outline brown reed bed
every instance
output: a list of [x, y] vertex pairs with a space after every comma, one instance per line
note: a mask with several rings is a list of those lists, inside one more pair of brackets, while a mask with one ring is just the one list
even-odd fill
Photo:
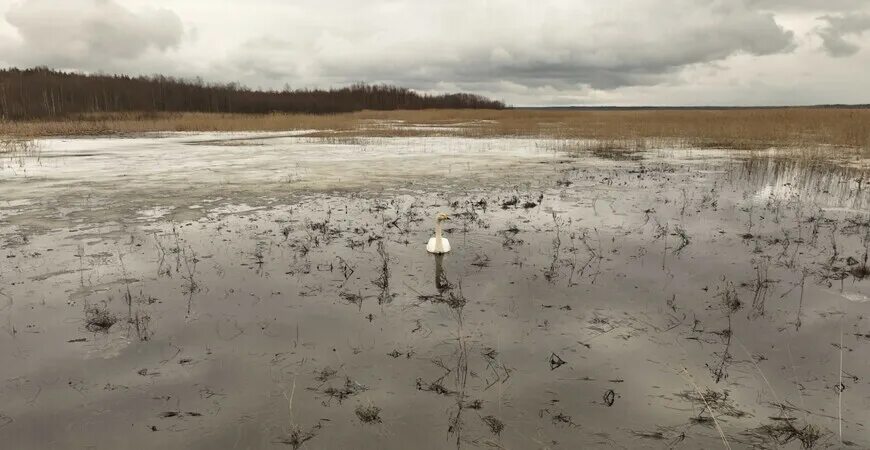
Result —
[[53, 136], [78, 136], [128, 134], [168, 131], [272, 131], [311, 130], [310, 137], [344, 136], [350, 137], [438, 136], [552, 138], [570, 141], [588, 139], [609, 142], [623, 146], [641, 142], [670, 142], [698, 148], [754, 149], [774, 147], [804, 148], [818, 146], [868, 150], [870, 146], [870, 109], [805, 108], [697, 110], [548, 110], [526, 109], [490, 110], [441, 110], [364, 111], [352, 113], [315, 115], [302, 114], [126, 113], [82, 115], [61, 120], [0, 121], [0, 136], [7, 138], [29, 138]]

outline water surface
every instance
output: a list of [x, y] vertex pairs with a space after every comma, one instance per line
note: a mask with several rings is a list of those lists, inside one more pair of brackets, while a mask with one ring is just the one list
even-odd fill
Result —
[[[673, 448], [790, 448], [869, 447], [870, 287], [866, 260], [870, 243], [870, 196], [866, 189], [867, 171], [853, 164], [709, 150], [561, 153], [553, 142], [519, 139], [400, 138], [327, 141], [284, 134], [173, 134], [133, 138], [45, 140], [27, 157], [6, 159], [0, 169], [0, 437], [12, 448]], [[452, 214], [445, 231], [454, 251], [440, 258], [424, 252], [436, 212]]]

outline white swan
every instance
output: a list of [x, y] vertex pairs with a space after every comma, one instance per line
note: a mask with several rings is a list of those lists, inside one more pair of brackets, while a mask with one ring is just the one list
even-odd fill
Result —
[[429, 239], [426, 248], [429, 253], [439, 254], [448, 253], [451, 249], [448, 239], [442, 237], [442, 233], [441, 222], [451, 219], [446, 213], [439, 213], [436, 217], [435, 236]]

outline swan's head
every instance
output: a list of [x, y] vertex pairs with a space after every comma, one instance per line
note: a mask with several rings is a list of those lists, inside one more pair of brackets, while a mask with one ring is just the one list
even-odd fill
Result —
[[437, 222], [441, 222], [446, 220], [450, 220], [450, 218], [448, 214], [441, 212], [443, 213], [438, 213], [436, 216], [436, 220]]

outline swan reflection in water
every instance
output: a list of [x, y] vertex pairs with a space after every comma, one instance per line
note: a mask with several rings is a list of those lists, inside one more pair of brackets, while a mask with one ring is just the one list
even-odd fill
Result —
[[434, 254], [435, 262], [435, 286], [439, 294], [442, 295], [448, 291], [453, 287], [444, 272], [443, 266], [444, 254]]

